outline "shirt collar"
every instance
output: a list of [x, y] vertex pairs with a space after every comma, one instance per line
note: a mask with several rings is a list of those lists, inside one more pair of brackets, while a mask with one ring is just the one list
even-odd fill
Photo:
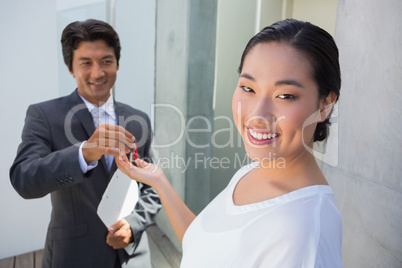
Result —
[[[114, 102], [112, 94], [111, 93], [107, 101], [101, 106], [99, 108], [106, 112], [111, 118], [115, 120], [116, 118], [114, 106]], [[97, 108], [96, 106], [87, 100], [80, 94], [78, 93], [81, 98], [90, 112], [94, 109]]]

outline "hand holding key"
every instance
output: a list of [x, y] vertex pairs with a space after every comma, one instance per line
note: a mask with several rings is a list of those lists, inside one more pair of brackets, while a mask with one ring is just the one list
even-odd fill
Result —
[[[104, 124], [100, 124], [91, 137], [87, 141], [83, 146], [82, 151], [84, 159], [87, 163], [99, 160], [104, 154], [109, 155], [119, 156], [120, 151], [128, 153], [136, 148], [135, 142], [135, 138], [132, 134], [122, 127], [117, 125]], [[138, 150], [137, 152], [137, 159], [138, 157]]]

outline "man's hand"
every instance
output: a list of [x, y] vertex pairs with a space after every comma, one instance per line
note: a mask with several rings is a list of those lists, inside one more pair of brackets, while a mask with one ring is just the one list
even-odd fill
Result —
[[108, 228], [109, 232], [107, 236], [106, 243], [114, 249], [119, 249], [124, 248], [130, 243], [133, 241], [133, 236], [129, 223], [124, 219], [120, 220], [120, 221]]
[[135, 138], [132, 134], [122, 127], [117, 125], [100, 124], [91, 137], [84, 144], [82, 150], [83, 156], [86, 162], [89, 163], [94, 161], [98, 161], [104, 154], [109, 155], [119, 156], [119, 149], [124, 152], [128, 153], [134, 148], [134, 144]]

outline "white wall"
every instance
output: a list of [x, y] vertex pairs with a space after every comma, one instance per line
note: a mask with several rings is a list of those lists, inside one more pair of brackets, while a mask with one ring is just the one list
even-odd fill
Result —
[[123, 102], [141, 110], [151, 116], [152, 112], [150, 103], [154, 103], [155, 95], [155, 54], [156, 22], [156, 0], [116, 0], [116, 29], [120, 36], [122, 48], [120, 63], [115, 89], [116, 96], [115, 97], [117, 101]]
[[2, 125], [1, 137], [3, 152], [0, 158], [0, 212], [1, 216], [0, 227], [0, 259], [21, 253], [42, 248], [44, 244], [44, 238], [50, 210], [50, 198], [46, 197], [38, 200], [24, 200], [12, 188], [9, 178], [9, 169], [14, 159], [19, 142], [26, 110], [29, 104], [58, 96], [58, 72], [57, 68], [56, 23], [56, 2], [45, 0], [32, 1], [28, 0], [18, 0], [14, 1], [2, 1], [0, 5], [0, 32], [2, 33], [1, 52], [2, 63], [0, 67], [0, 72], [2, 76], [2, 103], [0, 110]]
[[[72, 93], [76, 86], [74, 80], [69, 74], [62, 60], [60, 43], [61, 31], [69, 22], [91, 18], [106, 20], [106, 0], [81, 0], [77, 1], [65, 0], [20, 0], [8, 1], [0, 0], [0, 31], [3, 37], [0, 46], [2, 63], [0, 67], [3, 99], [0, 109], [2, 128], [0, 139], [3, 143], [3, 153], [0, 158], [0, 220], [0, 259], [43, 248], [51, 208], [49, 196], [33, 200], [24, 200], [12, 188], [9, 178], [9, 169], [15, 157], [18, 145], [21, 140], [21, 134], [28, 105]], [[116, 87], [116, 99], [138, 108], [150, 115], [150, 104], [154, 102], [154, 61], [155, 33], [155, 0], [140, 1], [116, 0], [116, 28], [121, 37], [122, 54]]]

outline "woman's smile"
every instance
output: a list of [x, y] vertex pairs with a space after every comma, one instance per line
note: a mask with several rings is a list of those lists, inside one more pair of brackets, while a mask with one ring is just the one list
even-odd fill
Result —
[[280, 133], [273, 132], [267, 129], [260, 129], [248, 127], [246, 127], [247, 135], [249, 141], [253, 144], [258, 146], [263, 145], [268, 145], [274, 143], [280, 137]]

